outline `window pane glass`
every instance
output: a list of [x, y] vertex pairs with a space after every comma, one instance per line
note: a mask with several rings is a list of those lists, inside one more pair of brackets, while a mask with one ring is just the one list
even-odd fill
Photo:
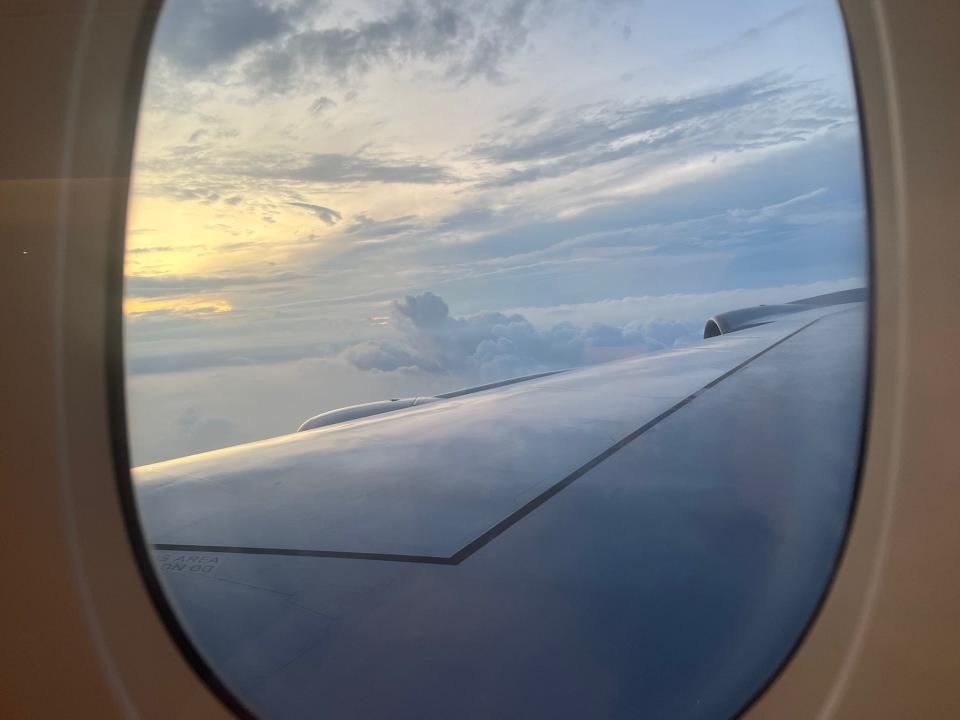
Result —
[[827, 587], [846, 530], [858, 469], [867, 375], [867, 219], [857, 107], [842, 20], [835, 3], [583, 0], [309, 2], [297, 0], [167, 0], [156, 29], [142, 103], [127, 231], [125, 318], [129, 437], [140, 516], [166, 599], [205, 663], [242, 704], [267, 718], [361, 717], [728, 717], [743, 708], [787, 659]]

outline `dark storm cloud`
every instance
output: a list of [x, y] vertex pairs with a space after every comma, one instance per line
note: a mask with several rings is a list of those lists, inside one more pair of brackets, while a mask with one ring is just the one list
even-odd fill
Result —
[[331, 226], [341, 221], [342, 217], [341, 213], [330, 208], [314, 204], [303, 202], [290, 202], [289, 205], [301, 208], [307, 210], [317, 217], [327, 225]]

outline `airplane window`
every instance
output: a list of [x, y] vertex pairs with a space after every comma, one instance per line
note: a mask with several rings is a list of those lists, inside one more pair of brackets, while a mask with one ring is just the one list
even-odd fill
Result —
[[167, 0], [154, 34], [141, 108], [128, 215], [124, 312], [128, 435], [145, 552], [200, 668], [233, 701], [259, 717], [729, 718], [744, 709], [787, 661], [828, 588], [856, 493], [868, 372], [868, 224], [856, 95], [842, 18], [833, 0], [473, 1]]

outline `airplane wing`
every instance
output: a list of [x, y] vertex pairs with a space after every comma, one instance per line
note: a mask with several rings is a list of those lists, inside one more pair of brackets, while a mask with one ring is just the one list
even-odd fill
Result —
[[295, 434], [134, 469], [138, 507], [160, 576], [177, 612], [209, 664], [254, 710], [284, 717], [620, 717], [731, 716], [748, 701], [773, 666], [785, 659], [820, 600], [841, 544], [855, 488], [865, 390], [865, 312], [862, 291], [731, 313], [711, 318], [698, 345], [391, 406], [379, 406], [361, 418], [353, 410]]

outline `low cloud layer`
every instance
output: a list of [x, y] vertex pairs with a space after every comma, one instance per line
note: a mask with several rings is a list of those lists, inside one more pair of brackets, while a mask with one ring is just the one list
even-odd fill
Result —
[[[461, 317], [451, 316], [445, 300], [429, 293], [414, 294], [393, 305], [388, 322], [373, 338], [357, 338], [348, 344], [326, 342], [317, 335], [317, 317], [305, 316], [279, 333], [276, 317], [238, 337], [223, 323], [210, 320], [138, 317], [128, 323], [128, 395], [134, 465], [139, 465], [293, 431], [305, 418], [330, 409], [392, 397], [427, 396], [512, 376], [607, 360], [698, 340], [705, 319], [716, 312], [757, 304], [782, 302], [861, 285], [862, 278], [841, 281], [703, 294], [611, 299], [588, 304], [533, 307]], [[335, 314], [341, 322], [352, 316], [345, 307]], [[331, 339], [342, 338], [343, 328], [333, 325]]]
[[477, 370], [484, 377], [501, 377], [576, 366], [600, 359], [632, 353], [661, 349], [693, 341], [698, 337], [697, 328], [691, 325], [671, 322], [630, 322], [620, 327], [596, 322], [582, 328], [566, 321], [545, 329], [536, 328], [524, 315], [494, 312], [462, 317], [451, 316], [446, 301], [430, 291], [393, 302], [391, 322], [402, 339], [357, 344], [344, 351], [344, 358], [356, 368], [367, 371], [413, 370], [432, 373], [458, 373]]
[[227, 418], [203, 416], [196, 408], [192, 406], [186, 409], [177, 419], [177, 430], [182, 437], [186, 447], [195, 452], [202, 452], [210, 448], [227, 446], [233, 442], [238, 430], [237, 424]]

